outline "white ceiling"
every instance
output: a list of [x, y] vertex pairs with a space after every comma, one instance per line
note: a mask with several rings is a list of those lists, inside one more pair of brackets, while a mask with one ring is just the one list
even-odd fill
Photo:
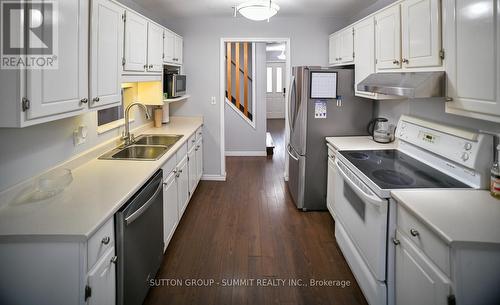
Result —
[[[149, 10], [159, 13], [165, 17], [186, 17], [209, 16], [232, 16], [233, 12], [232, 7], [246, 1], [244, 0], [132, 0]], [[280, 10], [277, 16], [292, 16], [341, 17], [349, 18], [353, 16], [361, 10], [376, 2], [376, 0], [272, 0], [280, 6]]]

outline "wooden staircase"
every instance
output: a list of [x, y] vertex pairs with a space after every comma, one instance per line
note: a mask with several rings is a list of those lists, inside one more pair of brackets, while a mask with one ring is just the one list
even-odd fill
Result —
[[[226, 42], [226, 80], [227, 80], [225, 93], [227, 101], [233, 105], [240, 114], [252, 122], [254, 118], [252, 112], [251, 105], [249, 104], [251, 88], [252, 88], [252, 80], [249, 69], [249, 61], [251, 60], [249, 52], [249, 42]], [[241, 88], [241, 82], [243, 82], [243, 88]], [[234, 77], [234, 84], [233, 81], [233, 75]]]

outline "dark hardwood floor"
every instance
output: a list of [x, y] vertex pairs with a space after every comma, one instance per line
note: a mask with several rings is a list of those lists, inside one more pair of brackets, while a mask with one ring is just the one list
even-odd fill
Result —
[[[144, 304], [191, 304], [195, 305], [248, 304], [302, 304], [306, 305], [333, 304], [367, 304], [334, 238], [334, 223], [328, 212], [301, 212], [296, 209], [287, 191], [284, 179], [284, 120], [268, 120], [268, 129], [271, 133], [276, 146], [274, 155], [266, 157], [227, 157], [227, 182], [213, 182], [201, 181], [166, 252], [161, 268], [157, 276], [156, 287], [152, 287]], [[349, 281], [350, 287], [313, 287], [309, 285], [311, 279]], [[253, 283], [248, 282], [244, 285], [231, 287], [223, 286], [228, 279], [254, 279]], [[263, 279], [271, 280], [286, 279], [285, 284], [279, 283], [278, 287], [264, 287]], [[192, 279], [204, 279], [208, 281], [195, 287], [189, 285]], [[288, 279], [300, 279], [305, 286], [289, 285]], [[174, 284], [168, 280], [179, 280]]]

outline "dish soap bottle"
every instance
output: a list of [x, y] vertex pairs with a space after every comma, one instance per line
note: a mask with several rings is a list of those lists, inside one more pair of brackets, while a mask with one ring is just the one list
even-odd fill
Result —
[[491, 175], [490, 192], [492, 196], [498, 199], [500, 199], [500, 165], [498, 159], [498, 154], [500, 150], [500, 145], [498, 145], [497, 148], [497, 155], [495, 156], [495, 160], [493, 165], [491, 169]]

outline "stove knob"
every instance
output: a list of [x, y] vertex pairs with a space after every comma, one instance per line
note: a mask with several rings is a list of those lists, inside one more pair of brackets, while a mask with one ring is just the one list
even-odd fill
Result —
[[464, 145], [464, 149], [468, 151], [472, 149], [472, 144], [468, 142], [467, 141]]
[[469, 158], [469, 154], [465, 152], [464, 152], [461, 157], [461, 158], [463, 161], [467, 161]]

